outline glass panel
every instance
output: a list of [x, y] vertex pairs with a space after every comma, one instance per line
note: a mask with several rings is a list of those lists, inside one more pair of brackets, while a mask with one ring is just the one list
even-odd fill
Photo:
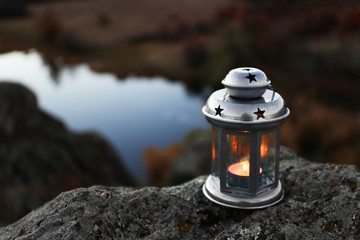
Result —
[[219, 161], [219, 129], [215, 127], [213, 127], [212, 130], [212, 157], [211, 172], [214, 177], [219, 177], [220, 170]]
[[274, 131], [267, 134], [262, 135], [261, 140], [260, 154], [261, 158], [260, 164], [261, 168], [260, 171], [261, 175], [260, 188], [269, 184], [270, 184], [274, 183], [275, 179], [275, 175], [276, 153], [276, 131]]
[[226, 175], [226, 183], [227, 187], [234, 187], [249, 188], [250, 164], [250, 135], [235, 135], [227, 134], [227, 149], [226, 170], [227, 168]]

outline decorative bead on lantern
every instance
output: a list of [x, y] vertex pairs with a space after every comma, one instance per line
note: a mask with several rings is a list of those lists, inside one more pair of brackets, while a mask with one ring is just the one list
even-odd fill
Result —
[[211, 173], [203, 187], [203, 192], [207, 198], [216, 203], [226, 206], [245, 209], [252, 209], [268, 207], [277, 203], [283, 198], [284, 192], [279, 177], [280, 126], [285, 120], [290, 112], [281, 96], [273, 90], [265, 73], [258, 69], [250, 68], [239, 68], [231, 70], [222, 82], [225, 88], [215, 92], [210, 96], [202, 110], [209, 123], [213, 126], [212, 135], [212, 168]]

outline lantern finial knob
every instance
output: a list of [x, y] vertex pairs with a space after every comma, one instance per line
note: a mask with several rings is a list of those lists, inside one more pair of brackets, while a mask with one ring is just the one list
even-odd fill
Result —
[[256, 68], [250, 67], [240, 67], [242, 68], [237, 68], [230, 71], [222, 82], [230, 96], [238, 98], [257, 98], [261, 96], [266, 90], [270, 84], [270, 80], [267, 77], [264, 72]]

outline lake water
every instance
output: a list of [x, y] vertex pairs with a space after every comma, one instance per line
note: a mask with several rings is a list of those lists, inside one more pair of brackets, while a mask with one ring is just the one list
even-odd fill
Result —
[[26, 52], [13, 52], [0, 55], [0, 81], [8, 81], [20, 83], [32, 90], [37, 95], [40, 108], [64, 122], [71, 131], [96, 131], [106, 138], [118, 152], [124, 161], [125, 165], [134, 176], [142, 180], [146, 180], [146, 172], [142, 158], [143, 150], [149, 146], [165, 147], [173, 142], [181, 141], [188, 132], [193, 129], [209, 127], [200, 111], [205, 101], [203, 97], [189, 94], [181, 83], [168, 81], [164, 78], [160, 77], [149, 78], [145, 77], [130, 76], [125, 79], [119, 79], [111, 73], [95, 73], [86, 64], [82, 64], [69, 67], [62, 66], [58, 73], [57, 80], [53, 79], [52, 73], [44, 62], [41, 56], [35, 51]]

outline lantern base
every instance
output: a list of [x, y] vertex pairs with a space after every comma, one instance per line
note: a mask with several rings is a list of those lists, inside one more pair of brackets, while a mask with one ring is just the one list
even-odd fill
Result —
[[277, 187], [270, 189], [267, 191], [251, 197], [249, 196], [240, 196], [237, 194], [233, 194], [221, 192], [218, 181], [214, 177], [210, 175], [207, 179], [205, 184], [203, 186], [203, 192], [206, 197], [213, 202], [228, 207], [243, 209], [259, 209], [268, 207], [274, 205], [282, 200], [284, 196], [284, 191], [281, 183], [279, 180]]

